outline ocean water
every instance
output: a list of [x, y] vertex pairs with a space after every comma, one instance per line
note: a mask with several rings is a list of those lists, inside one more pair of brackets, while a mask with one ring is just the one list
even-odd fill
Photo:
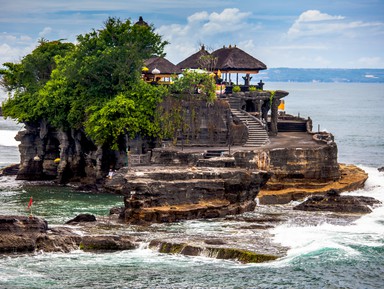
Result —
[[[193, 257], [163, 254], [148, 249], [145, 242], [136, 250], [107, 253], [91, 253], [79, 251], [68, 253], [50, 253], [38, 252], [30, 254], [0, 256], [0, 288], [384, 288], [384, 206], [376, 206], [370, 214], [357, 218], [344, 219], [328, 213], [308, 213], [291, 211], [292, 204], [281, 206], [260, 206], [247, 216], [257, 215], [261, 212], [289, 216], [285, 222], [265, 231], [263, 236], [270, 236], [272, 244], [289, 248], [286, 255], [276, 261], [260, 264], [243, 264], [233, 261], [219, 260], [203, 257]], [[377, 168], [384, 166], [384, 118], [381, 111], [384, 98], [384, 84], [330, 83], [266, 83], [265, 89], [281, 89], [291, 92], [286, 98], [286, 112], [305, 117], [310, 116], [314, 124], [314, 130], [326, 130], [334, 134], [339, 150], [339, 162], [358, 164], [369, 176], [364, 189], [347, 194], [370, 196], [384, 202], [384, 173], [380, 173]], [[81, 212], [90, 212], [100, 216], [106, 216], [109, 208], [121, 202], [120, 196], [82, 194], [74, 193], [70, 187], [53, 187], [46, 184], [33, 185], [15, 180], [11, 177], [0, 178], [0, 214], [23, 214], [30, 195], [34, 194], [34, 214], [46, 218], [51, 225], [60, 224]], [[262, 239], [255, 231], [240, 228], [242, 224], [227, 220], [212, 220], [208, 221], [191, 221], [170, 225], [156, 225], [157, 229], [187, 236], [199, 235], [209, 238], [251, 238], [251, 246], [261, 243]], [[0, 165], [18, 162], [17, 144], [12, 138], [21, 127], [9, 121], [0, 120]], [[127, 235], [134, 229], [127, 226]], [[148, 227], [148, 234], [152, 234]]]

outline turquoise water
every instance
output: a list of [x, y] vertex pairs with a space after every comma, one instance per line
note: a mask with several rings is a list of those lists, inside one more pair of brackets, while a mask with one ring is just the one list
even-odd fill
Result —
[[47, 220], [49, 224], [62, 224], [78, 215], [82, 213], [87, 213], [102, 216], [109, 216], [109, 209], [115, 206], [123, 206], [123, 196], [104, 194], [95, 194], [84, 192], [76, 192], [73, 188], [66, 186], [54, 186], [48, 183], [39, 183], [31, 185], [25, 182], [17, 181], [10, 177], [7, 177], [4, 183], [4, 178], [0, 184], [0, 214], [5, 215], [24, 215], [30, 212], [27, 208], [30, 198], [33, 197], [32, 214]]
[[[137, 250], [98, 254], [79, 251], [68, 253], [42, 253], [0, 256], [0, 288], [384, 288], [384, 206], [376, 207], [372, 213], [350, 222], [335, 221], [332, 215], [310, 215], [300, 212], [292, 212], [290, 204], [285, 206], [258, 206], [253, 214], [263, 211], [280, 212], [292, 214], [291, 220], [267, 231], [272, 237], [272, 242], [289, 248], [285, 257], [270, 263], [246, 265], [231, 261], [217, 260], [208, 258], [161, 254], [148, 249], [145, 241]], [[339, 162], [356, 163], [369, 173], [369, 178], [364, 189], [348, 194], [371, 196], [384, 202], [384, 174], [376, 169], [384, 165], [384, 118], [381, 112], [381, 105], [384, 98], [384, 84], [292, 83], [267, 83], [265, 89], [284, 89], [291, 93], [286, 99], [286, 109], [288, 113], [312, 117], [315, 131], [319, 124], [321, 130], [325, 129], [335, 134], [339, 150]], [[34, 214], [45, 217], [51, 224], [60, 224], [81, 212], [93, 213], [99, 216], [105, 216], [111, 207], [120, 204], [121, 200], [119, 196], [74, 193], [70, 187], [30, 186], [10, 178], [1, 178], [0, 183], [0, 214], [24, 214], [30, 195], [34, 195]], [[246, 235], [252, 237], [253, 231], [236, 228], [236, 223], [220, 220], [209, 221], [193, 221], [159, 227], [180, 234], [197, 234], [209, 237], [225, 236], [242, 237]], [[257, 244], [262, 241], [256, 234], [251, 242]], [[16, 146], [6, 146], [11, 150], [16, 150]], [[0, 159], [4, 157], [1, 152]]]

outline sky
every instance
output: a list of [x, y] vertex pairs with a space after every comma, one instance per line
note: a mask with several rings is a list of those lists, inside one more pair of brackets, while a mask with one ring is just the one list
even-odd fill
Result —
[[209, 52], [225, 46], [235, 45], [266, 64], [268, 68], [279, 67], [302, 68], [384, 68], [384, 0], [136, 0], [33, 0], [0, 0], [0, 65], [5, 62], [18, 62], [36, 47], [39, 39], [55, 40], [62, 39], [76, 43], [77, 35], [88, 33], [94, 29], [101, 29], [108, 16], [136, 22], [141, 15], [144, 20], [155, 27], [155, 31], [170, 43], [165, 50], [167, 59], [176, 64], [198, 51], [203, 44]]

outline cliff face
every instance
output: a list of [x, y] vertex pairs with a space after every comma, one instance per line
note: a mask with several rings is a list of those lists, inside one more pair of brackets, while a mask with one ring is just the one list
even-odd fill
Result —
[[251, 151], [241, 151], [234, 154], [236, 160], [236, 164], [240, 166], [270, 171], [278, 180], [289, 179], [326, 180], [337, 180], [340, 176], [339, 165], [337, 161], [337, 145], [333, 142], [329, 144], [303, 148], [290, 147], [272, 148], [263, 148], [259, 150]]
[[[25, 180], [45, 180], [56, 179], [61, 183], [80, 180], [84, 182], [89, 183], [102, 180], [111, 168], [118, 169], [127, 165], [127, 153], [125, 147], [130, 146], [131, 152], [138, 154], [143, 153], [144, 147], [147, 152], [149, 144], [138, 138], [131, 140], [127, 143], [122, 140], [121, 151], [112, 151], [105, 147], [96, 146], [91, 140], [87, 138], [82, 129], [56, 130], [47, 123], [43, 121], [37, 124], [25, 124], [25, 130], [19, 132], [16, 138], [20, 143], [19, 148], [21, 160], [19, 172], [17, 178]], [[181, 147], [195, 145], [200, 146], [227, 145], [228, 135], [228, 127], [230, 127], [236, 141], [234, 143], [240, 144], [245, 141], [244, 136], [245, 125], [233, 123], [230, 117], [230, 111], [227, 103], [221, 99], [208, 106], [205, 101], [178, 101], [171, 98], [163, 103], [163, 111], [174, 116], [176, 120], [167, 124], [174, 133], [171, 142], [176, 143]], [[178, 129], [177, 124], [182, 126]], [[174, 111], [175, 106], [178, 110]]]
[[103, 177], [104, 173], [107, 169], [107, 164], [109, 161], [107, 152], [101, 148], [96, 146], [89, 140], [85, 136], [80, 130], [58, 131], [50, 127], [46, 123], [42, 122], [37, 125], [26, 125], [24, 130], [20, 131], [14, 139], [20, 141], [19, 149], [21, 158], [17, 179], [30, 180], [45, 180], [56, 179], [60, 183], [82, 179], [89, 182]]

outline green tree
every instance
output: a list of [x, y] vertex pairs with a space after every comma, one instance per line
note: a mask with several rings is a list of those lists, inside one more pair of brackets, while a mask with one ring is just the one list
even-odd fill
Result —
[[186, 70], [181, 77], [177, 79], [171, 87], [171, 92], [178, 94], [192, 96], [197, 99], [201, 99], [211, 103], [216, 99], [216, 95], [215, 90], [216, 90], [214, 77], [213, 77], [207, 72], [199, 72], [191, 70]]
[[139, 81], [131, 90], [119, 94], [115, 97], [109, 100], [101, 106], [96, 105], [90, 106], [87, 110], [88, 117], [84, 124], [86, 133], [99, 145], [109, 143], [112, 148], [118, 150], [119, 141], [122, 136], [126, 135], [131, 138], [133, 138], [138, 135], [155, 136], [159, 136], [159, 126], [154, 120], [154, 114], [157, 106], [167, 92], [166, 88], [162, 86], [153, 86], [143, 81]]
[[[110, 100], [119, 95], [131, 96], [131, 91], [140, 80], [143, 60], [153, 55], [163, 55], [163, 50], [167, 42], [161, 41], [161, 37], [154, 32], [154, 28], [150, 26], [134, 25], [128, 20], [124, 22], [114, 18], [109, 18], [105, 23], [104, 29], [78, 36], [78, 44], [72, 53], [62, 58], [57, 60], [57, 68], [52, 77], [42, 92], [42, 98], [39, 105], [39, 110], [44, 118], [51, 118], [51, 122], [57, 126], [81, 128], [87, 120], [86, 117], [90, 117], [96, 112], [95, 107], [101, 108], [105, 105], [112, 105]], [[91, 105], [94, 109], [88, 110]]]
[[73, 43], [63, 43], [60, 41], [48, 41], [41, 39], [36, 49], [30, 54], [24, 57], [20, 63], [5, 63], [2, 65], [6, 68], [0, 70], [1, 80], [1, 85], [9, 92], [14, 95], [3, 103], [3, 113], [5, 117], [9, 117], [16, 119], [20, 122], [24, 122], [37, 121], [36, 106], [40, 97], [39, 92], [44, 86], [50, 78], [51, 72], [56, 68], [55, 57], [59, 56], [63, 56], [74, 49]]
[[[142, 83], [140, 78], [144, 60], [153, 55], [163, 56], [163, 51], [167, 42], [161, 40], [161, 36], [155, 33], [153, 26], [135, 25], [128, 20], [124, 21], [114, 18], [107, 18], [102, 30], [93, 30], [89, 33], [77, 37], [78, 43], [70, 46], [66, 53], [54, 53], [50, 59], [50, 70], [41, 65], [38, 73], [25, 75], [21, 73], [34, 66], [32, 61], [45, 60], [44, 55], [40, 56], [35, 51], [23, 59], [21, 66], [17, 64], [6, 64], [7, 69], [1, 72], [4, 76], [4, 83], [10, 91], [15, 92], [15, 96], [7, 101], [3, 106], [5, 115], [23, 122], [33, 120], [47, 120], [49, 124], [57, 128], [66, 129], [72, 128], [83, 129], [94, 142], [100, 145], [109, 145], [116, 149], [119, 139], [126, 134], [133, 136], [138, 134], [155, 135], [158, 131], [158, 127], [153, 122], [154, 111], [158, 103], [167, 92], [165, 88], [156, 88]], [[33, 80], [38, 80], [36, 86]], [[45, 41], [40, 45], [47, 45]]]

